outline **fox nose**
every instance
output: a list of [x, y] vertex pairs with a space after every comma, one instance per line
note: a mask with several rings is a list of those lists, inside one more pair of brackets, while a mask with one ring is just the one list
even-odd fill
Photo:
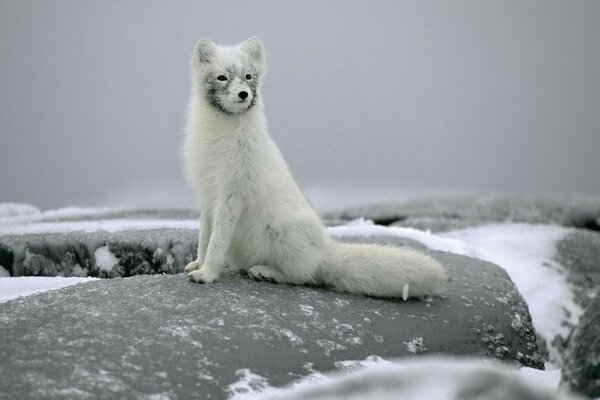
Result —
[[238, 93], [238, 96], [243, 100], [245, 100], [248, 96], [248, 92], [244, 91], [242, 91]]

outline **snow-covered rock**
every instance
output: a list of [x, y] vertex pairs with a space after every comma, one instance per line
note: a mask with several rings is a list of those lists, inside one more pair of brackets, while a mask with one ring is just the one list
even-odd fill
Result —
[[197, 232], [191, 229], [179, 229], [157, 228], [120, 231], [113, 232], [104, 230], [38, 233], [0, 236], [0, 265], [10, 272], [11, 276], [88, 276], [106, 278], [110, 277], [157, 273], [174, 273], [181, 272], [186, 264], [195, 256], [197, 244]]
[[377, 224], [412, 227], [435, 232], [453, 230], [489, 223], [518, 222], [540, 224], [552, 224], [596, 230], [600, 230], [600, 197], [545, 197], [521, 196], [517, 197], [497, 196], [455, 196], [453, 197], [439, 197], [376, 205], [357, 207], [342, 211], [327, 213], [327, 218], [341, 222], [363, 217], [374, 220]]
[[209, 285], [192, 284], [182, 275], [139, 275], [134, 277], [99, 280], [14, 300], [0, 304], [0, 366], [3, 394], [11, 398], [161, 398], [203, 398], [223, 399], [242, 390], [237, 384], [243, 377], [249, 386], [280, 386], [316, 372], [347, 368], [346, 360], [361, 360], [371, 355], [414, 358], [429, 354], [484, 356], [500, 359], [518, 365], [543, 368], [527, 306], [505, 272], [491, 263], [442, 251], [429, 252], [448, 268], [450, 278], [447, 291], [441, 298], [408, 301], [379, 299], [334, 292], [325, 288], [282, 285], [253, 281], [236, 273], [226, 273], [220, 282]]
[[566, 352], [565, 362], [563, 370], [562, 381], [563, 385], [588, 396], [594, 398], [600, 398], [600, 292], [594, 299], [585, 311], [578, 326], [574, 332]]

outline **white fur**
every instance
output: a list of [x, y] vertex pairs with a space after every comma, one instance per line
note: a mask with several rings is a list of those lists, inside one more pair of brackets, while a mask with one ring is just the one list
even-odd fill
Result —
[[[295, 284], [326, 284], [338, 290], [383, 297], [396, 297], [436, 295], [442, 291], [446, 278], [443, 268], [432, 258], [413, 250], [373, 245], [337, 243], [327, 236], [322, 222], [295, 182], [279, 150], [268, 134], [260, 90], [260, 82], [265, 70], [264, 50], [258, 39], [253, 38], [234, 47], [220, 47], [205, 39], [200, 40], [194, 50], [192, 61], [193, 87], [189, 109], [188, 130], [184, 149], [186, 170], [190, 181], [201, 197], [201, 210], [198, 258], [185, 268], [191, 281], [209, 283], [216, 280], [225, 265], [246, 271], [256, 279]], [[229, 65], [247, 65], [249, 61], [256, 68], [258, 81], [257, 98], [254, 106], [242, 111], [227, 103], [223, 105], [232, 113], [217, 109], [206, 98], [205, 76], [217, 74]], [[230, 86], [236, 91], [243, 89], [244, 83], [236, 81]]]

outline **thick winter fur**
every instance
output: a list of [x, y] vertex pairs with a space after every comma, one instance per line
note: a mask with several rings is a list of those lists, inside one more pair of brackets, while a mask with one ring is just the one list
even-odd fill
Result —
[[268, 134], [260, 87], [265, 70], [265, 58], [262, 43], [254, 37], [236, 46], [222, 47], [202, 38], [195, 47], [192, 57], [192, 74], [193, 86], [189, 109], [188, 130], [184, 151], [186, 169], [191, 183], [200, 195], [201, 210], [198, 258], [185, 268], [190, 281], [209, 283], [217, 280], [223, 267], [245, 270], [254, 279], [296, 284], [326, 284], [338, 290], [381, 297], [398, 297], [436, 295], [442, 291], [446, 278], [443, 268], [432, 258], [413, 250], [372, 245], [338, 243], [329, 238], [320, 219], [295, 182], [279, 150]]

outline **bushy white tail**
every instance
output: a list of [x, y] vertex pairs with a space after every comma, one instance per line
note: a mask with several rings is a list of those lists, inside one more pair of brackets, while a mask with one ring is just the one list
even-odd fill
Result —
[[333, 286], [336, 290], [380, 297], [399, 297], [403, 298], [433, 295], [439, 295], [443, 290], [447, 279], [446, 274], [442, 266], [432, 258], [415, 250], [395, 247], [369, 244], [351, 244], [332, 242], [329, 246], [326, 261], [320, 268], [319, 277], [323, 283]]

